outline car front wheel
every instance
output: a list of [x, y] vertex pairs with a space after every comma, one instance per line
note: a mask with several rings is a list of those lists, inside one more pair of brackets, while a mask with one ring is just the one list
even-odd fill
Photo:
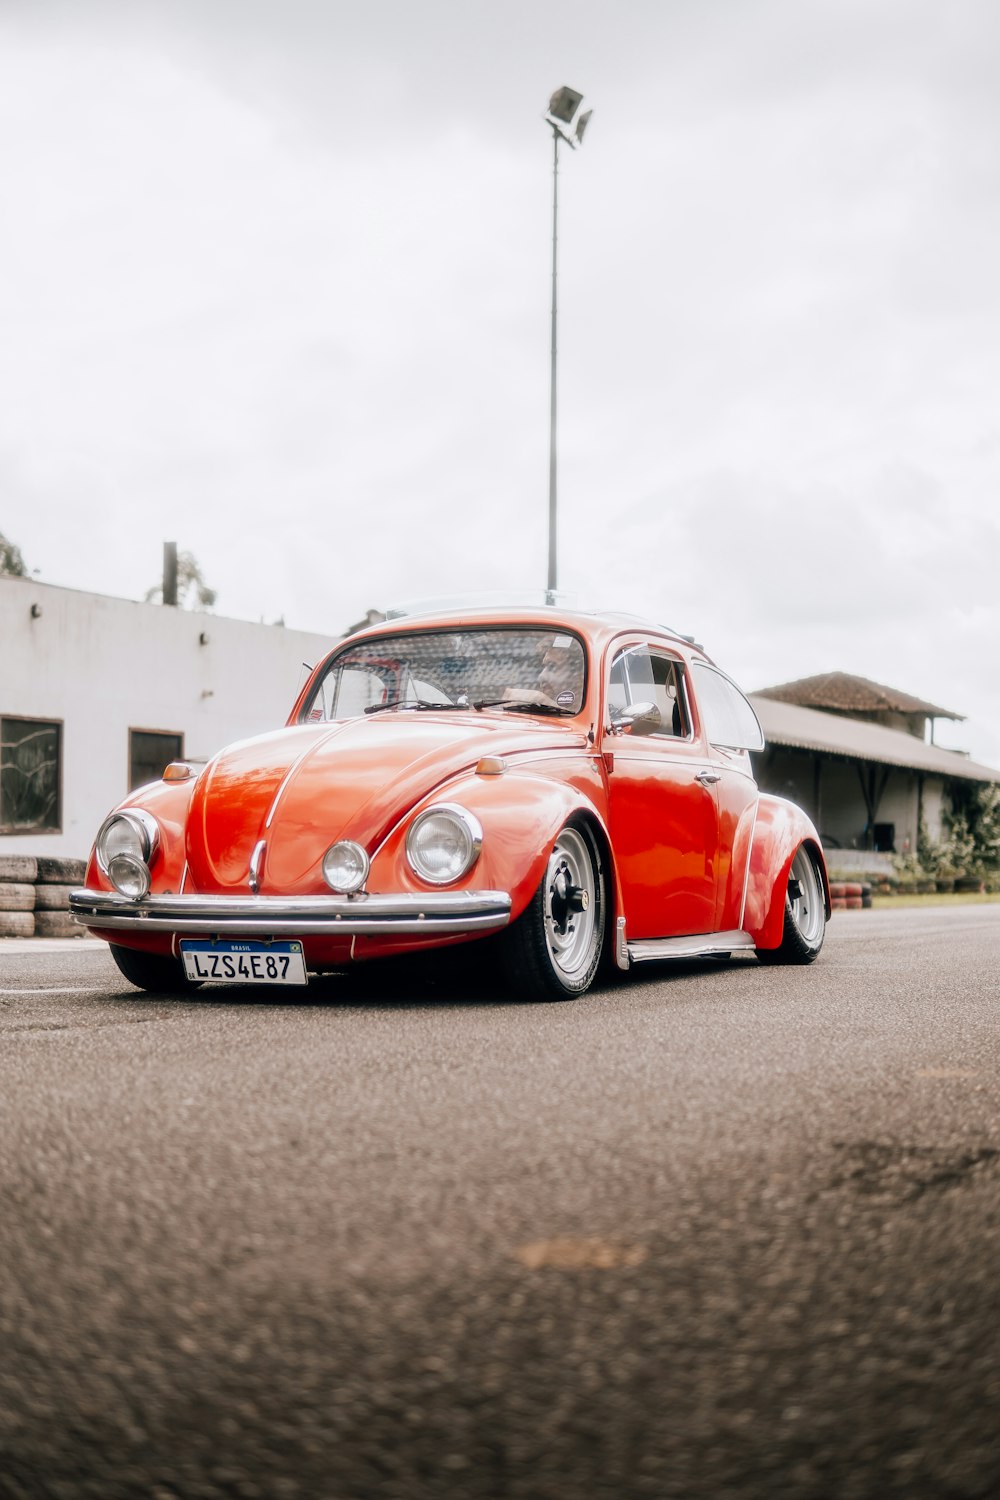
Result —
[[182, 992], [198, 988], [197, 984], [186, 979], [181, 961], [170, 956], [149, 953], [111, 944], [111, 954], [121, 973], [135, 986], [152, 994], [166, 994]]
[[757, 949], [757, 956], [761, 962], [773, 964], [807, 964], [813, 962], [821, 949], [825, 935], [826, 915], [825, 896], [822, 877], [815, 856], [805, 845], [801, 845], [793, 858], [786, 891], [782, 941], [776, 949]]
[[525, 999], [569, 1000], [583, 994], [592, 983], [600, 961], [604, 935], [604, 879], [602, 863], [596, 841], [586, 825], [567, 824], [559, 833], [550, 852], [544, 876], [525, 912], [505, 934], [502, 949], [507, 976]]

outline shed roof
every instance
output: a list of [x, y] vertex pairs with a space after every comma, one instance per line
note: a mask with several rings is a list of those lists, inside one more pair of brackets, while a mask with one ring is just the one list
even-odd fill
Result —
[[928, 744], [907, 733], [869, 722], [778, 701], [759, 693], [749, 695], [768, 743], [900, 767], [950, 778], [987, 782], [1000, 782], [1000, 769], [980, 765], [961, 753]]
[[842, 713], [864, 713], [887, 710], [909, 714], [921, 714], [933, 718], [944, 718], [961, 721], [965, 716], [892, 688], [859, 676], [837, 671], [819, 674], [780, 685], [759, 690], [758, 696], [811, 708], [838, 711]]

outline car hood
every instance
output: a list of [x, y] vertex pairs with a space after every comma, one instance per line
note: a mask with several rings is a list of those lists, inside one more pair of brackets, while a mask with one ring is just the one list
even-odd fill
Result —
[[407, 810], [443, 782], [476, 764], [482, 755], [515, 755], [557, 748], [583, 748], [588, 741], [580, 729], [563, 724], [512, 723], [509, 717], [485, 714], [395, 713], [328, 724], [291, 727], [228, 747], [209, 763], [194, 788], [187, 825], [186, 855], [192, 888], [205, 892], [247, 887], [251, 854], [261, 838], [268, 845], [260, 890], [292, 892], [314, 881], [322, 853], [337, 839], [353, 838], [372, 851]]

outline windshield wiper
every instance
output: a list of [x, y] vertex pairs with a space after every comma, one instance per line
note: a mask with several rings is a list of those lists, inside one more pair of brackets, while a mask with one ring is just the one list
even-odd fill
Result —
[[394, 700], [386, 703], [366, 706], [363, 711], [367, 715], [395, 709], [403, 709], [411, 711], [436, 711], [465, 709], [469, 705], [460, 703], [432, 701], [416, 697], [409, 697]]
[[496, 699], [492, 700], [478, 700], [473, 703], [473, 708], [478, 711], [492, 707], [500, 707], [508, 711], [553, 716], [574, 716], [575, 710], [544, 701], [514, 701], [507, 699]]

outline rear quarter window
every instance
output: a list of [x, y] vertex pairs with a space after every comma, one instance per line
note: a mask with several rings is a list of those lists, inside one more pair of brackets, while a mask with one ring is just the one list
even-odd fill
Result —
[[693, 666], [694, 684], [706, 738], [714, 745], [724, 748], [757, 751], [763, 748], [764, 738], [758, 719], [750, 703], [740, 690], [718, 670], [703, 663], [696, 662]]

